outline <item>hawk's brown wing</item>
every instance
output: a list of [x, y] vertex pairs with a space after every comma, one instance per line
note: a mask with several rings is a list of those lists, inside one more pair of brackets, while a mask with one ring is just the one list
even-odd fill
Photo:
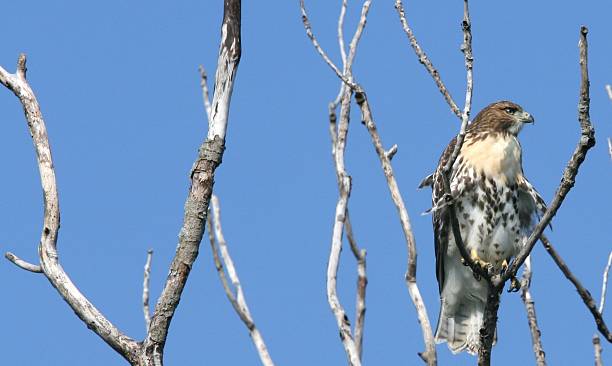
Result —
[[[447, 208], [435, 209], [432, 216], [434, 235], [434, 244], [436, 259], [436, 275], [439, 286], [439, 291], [441, 294], [444, 284], [445, 277], [444, 266], [444, 260], [448, 245], [450, 229], [450, 220]], [[444, 185], [442, 171], [444, 166], [450, 158], [456, 142], [454, 137], [444, 151], [439, 161], [438, 166], [433, 176], [432, 197], [432, 205], [436, 205], [444, 195]]]

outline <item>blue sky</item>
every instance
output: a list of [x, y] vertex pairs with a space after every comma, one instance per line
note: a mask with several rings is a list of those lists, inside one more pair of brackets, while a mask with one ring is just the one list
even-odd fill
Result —
[[[145, 333], [140, 301], [143, 269], [147, 248], [155, 249], [151, 285], [153, 299], [159, 295], [177, 241], [188, 184], [188, 173], [207, 128], [196, 66], [202, 64], [214, 75], [223, 1], [9, 2], [3, 5], [1, 65], [12, 72], [19, 52], [28, 53], [29, 79], [38, 96], [49, 131], [58, 178], [62, 216], [59, 244], [60, 261], [79, 288], [120, 329], [139, 340]], [[252, 312], [278, 365], [342, 365], [346, 359], [325, 296], [325, 275], [337, 191], [328, 134], [327, 103], [337, 94], [338, 80], [315, 53], [303, 30], [297, 0], [243, 3], [243, 52], [232, 101], [226, 152], [214, 186], [221, 200], [224, 229]], [[612, 107], [603, 86], [612, 82], [611, 4], [604, 2], [547, 2], [515, 1], [510, 5], [498, 2], [473, 2], [474, 113], [494, 100], [513, 99], [536, 117], [536, 124], [522, 131], [525, 173], [548, 202], [552, 197], [578, 138], [577, 111], [579, 76], [577, 40], [581, 23], [590, 28], [591, 114], [598, 140], [548, 234], [573, 271], [598, 300], [603, 268], [610, 248], [610, 194], [612, 167], [604, 138], [612, 135]], [[400, 146], [393, 163], [413, 224], [419, 252], [418, 279], [433, 324], [439, 309], [430, 218], [419, 214], [429, 207], [429, 192], [415, 190], [422, 177], [430, 172], [458, 125], [431, 79], [413, 55], [391, 1], [375, 1], [354, 67], [355, 78], [366, 88], [384, 144]], [[424, 348], [415, 315], [403, 278], [406, 267], [406, 248], [398, 220], [367, 132], [354, 111], [347, 151], [347, 169], [353, 177], [353, 193], [349, 205], [357, 239], [368, 251], [368, 290], [363, 362], [370, 365], [419, 364], [416, 353]], [[125, 362], [78, 320], [43, 276], [21, 271], [5, 260], [0, 263], [3, 359], [6, 365], [121, 365]], [[204, 242], [172, 325], [165, 353], [167, 365], [257, 365], [259, 360], [246, 331], [226, 299], [215, 272], [208, 243]], [[40, 184], [32, 147], [19, 103], [9, 91], [0, 91], [0, 164], [4, 172], [0, 192], [0, 248], [35, 262], [42, 215]], [[594, 322], [571, 285], [564, 278], [540, 246], [534, 248], [534, 295], [549, 365], [592, 364]], [[406, 1], [406, 11], [414, 31], [458, 102], [463, 100], [465, 77], [461, 44], [462, 1]], [[502, 301], [497, 345], [493, 354], [495, 365], [533, 364], [526, 318], [518, 294], [505, 294]], [[340, 1], [307, 1], [314, 30], [332, 58], [339, 62], [335, 33]], [[338, 294], [351, 315], [354, 308], [355, 264], [348, 250], [343, 251]], [[441, 366], [473, 363], [467, 355], [452, 356], [445, 346], [438, 347]], [[352, 34], [361, 5], [351, 1], [345, 33]], [[604, 343], [604, 361], [612, 361], [612, 349]]]

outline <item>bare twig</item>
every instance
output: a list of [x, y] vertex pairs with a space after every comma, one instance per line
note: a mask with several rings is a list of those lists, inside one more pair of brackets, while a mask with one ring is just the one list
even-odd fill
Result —
[[221, 164], [225, 143], [230, 104], [234, 81], [241, 54], [241, 0], [224, 0], [224, 11], [218, 60], [215, 81], [215, 86], [207, 137], [200, 148], [198, 157], [193, 166], [191, 174], [191, 185], [185, 205], [183, 224], [179, 236], [179, 243], [164, 287], [155, 307], [147, 336], [143, 343], [145, 357], [151, 362], [146, 366], [161, 364], [163, 360], [163, 352], [171, 320], [177, 307], [191, 269], [197, 255], [202, 238], [214, 181], [215, 170]]
[[540, 240], [549, 254], [568, 280], [574, 285], [578, 293], [594, 318], [598, 329], [605, 338], [610, 342], [612, 342], [612, 336], [609, 331], [602, 316], [597, 307], [597, 304], [589, 292], [574, 275], [552, 245], [552, 244], [545, 235], [541, 235]]
[[[217, 271], [225, 292], [229, 300], [236, 312], [247, 328], [257, 350], [261, 361], [264, 366], [273, 366], [274, 364], [270, 356], [262, 336], [255, 324], [248, 307], [237, 272], [230, 254], [222, 231], [219, 199], [214, 195], [211, 196], [211, 209], [212, 217], [209, 217], [208, 223], [209, 237], [214, 260]], [[236, 294], [235, 296], [225, 274], [224, 267], [225, 266], [231, 282]]]
[[207, 121], [210, 121], [211, 115], [211, 106], [210, 102], [208, 85], [207, 74], [205, 68], [201, 65], [199, 66], [200, 78], [200, 84], [202, 89], [203, 101], [207, 118]]
[[343, 65], [347, 65], [347, 60], [345, 44], [343, 31], [344, 21], [348, 4], [348, 0], [342, 0], [340, 14], [338, 19], [337, 30], [337, 34], [340, 52]]
[[[611, 160], [612, 158], [612, 140], [609, 136], [607, 139], [608, 145], [608, 150]], [[605, 87], [609, 98], [612, 102], [612, 87], [609, 83]]]
[[[610, 252], [607, 264], [603, 272], [602, 287], [599, 309], [598, 310], [602, 316], [605, 304], [607, 288], [608, 277], [610, 269], [612, 265], [612, 252]], [[595, 366], [602, 366], [603, 364], [601, 355], [602, 351], [601, 342], [598, 334], [594, 334], [592, 340], [594, 348], [595, 358]]]
[[414, 50], [419, 61], [426, 69], [429, 72], [449, 106], [451, 110], [457, 117], [462, 118], [462, 113], [450, 94], [444, 83], [442, 81], [438, 71], [433, 65], [429, 58], [420, 46], [415, 36], [406, 19], [403, 4], [401, 0], [396, 0], [395, 7], [399, 15], [403, 28], [409, 39], [411, 45]]
[[541, 333], [537, 323], [537, 319], [535, 305], [530, 290], [530, 285], [532, 276], [531, 263], [531, 257], [528, 257], [525, 262], [521, 288], [521, 297], [525, 307], [527, 315], [529, 328], [530, 328], [533, 350], [536, 360], [536, 364], [539, 366], [546, 366], [545, 353], [542, 344], [541, 337]]
[[149, 294], [149, 288], [151, 265], [153, 250], [149, 249], [147, 253], [147, 257], [146, 262], [144, 267], [143, 284], [142, 302], [143, 306], [143, 311], [147, 332], [150, 324], [150, 317]]
[[[137, 360], [137, 356], [140, 345], [134, 340], [125, 335], [110, 322], [104, 316], [77, 288], [63, 269], [60, 263], [57, 248], [57, 238], [60, 225], [60, 214], [58, 194], [53, 161], [45, 123], [36, 98], [26, 78], [26, 56], [21, 53], [17, 65], [17, 70], [15, 74], [8, 73], [4, 68], [0, 67], [0, 82], [17, 96], [22, 104], [27, 122], [36, 152], [43, 192], [44, 208], [43, 225], [39, 247], [40, 267], [47, 278], [80, 319], [94, 332], [133, 365]], [[25, 266], [31, 269], [38, 269], [34, 266]], [[6, 257], [11, 259], [10, 255]]]
[[605, 304], [607, 289], [608, 277], [612, 263], [612, 251], [609, 255], [606, 267], [605, 268], [603, 274], [601, 295], [599, 307], [598, 309], [600, 314], [603, 314], [603, 312]]
[[25, 270], [35, 273], [43, 273], [42, 269], [41, 269], [40, 265], [37, 265], [33, 264], [21, 259], [14, 254], [10, 252], [6, 252], [4, 257], [13, 263], [17, 266]]

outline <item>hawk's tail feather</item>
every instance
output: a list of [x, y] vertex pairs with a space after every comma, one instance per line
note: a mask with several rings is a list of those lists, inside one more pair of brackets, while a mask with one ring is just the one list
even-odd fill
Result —
[[447, 342], [449, 348], [454, 355], [464, 350], [473, 355], [477, 354], [480, 347], [480, 329], [482, 325], [484, 309], [484, 304], [478, 301], [464, 301], [457, 305], [459, 306], [453, 314], [449, 312], [443, 302], [441, 309], [435, 336], [436, 343], [440, 343]]

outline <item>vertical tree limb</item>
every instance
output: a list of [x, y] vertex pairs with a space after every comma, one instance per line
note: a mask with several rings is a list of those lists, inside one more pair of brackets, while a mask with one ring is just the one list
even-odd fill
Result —
[[[263, 338], [252, 317], [245, 298], [239, 278], [232, 259], [229, 253], [226, 241], [223, 234], [221, 223], [220, 206], [218, 198], [214, 195], [211, 196], [211, 211], [212, 217], [209, 217], [208, 222], [209, 237], [215, 266], [227, 297], [236, 312], [247, 328], [254, 344], [257, 350], [261, 361], [264, 366], [274, 366], [274, 365]], [[224, 265], [227, 271], [236, 295], [230, 286], [224, 271]]]
[[211, 114], [206, 141], [200, 147], [198, 157], [194, 164], [191, 174], [191, 185], [185, 205], [183, 225], [180, 232], [177, 250], [172, 262], [167, 280], [155, 307], [148, 334], [143, 344], [146, 360], [153, 360], [146, 365], [155, 365], [162, 364], [164, 348], [171, 320], [178, 305], [193, 263], [197, 257], [200, 243], [202, 238], [214, 181], [215, 170], [221, 163], [225, 142], [230, 103], [235, 77], [241, 54], [241, 0], [224, 0], [224, 14], [221, 29], [221, 39], [215, 81], [215, 89], [211, 107]]
[[541, 338], [541, 333], [537, 323], [537, 319], [535, 305], [530, 290], [530, 285], [532, 276], [531, 263], [531, 258], [530, 256], [526, 259], [524, 268], [521, 289], [521, 298], [524, 304], [526, 310], [532, 341], [533, 350], [536, 360], [536, 364], [539, 366], [546, 366], [545, 353], [543, 349]]
[[147, 253], [147, 257], [146, 262], [144, 267], [143, 284], [142, 302], [143, 306], [143, 311], [146, 328], [147, 332], [150, 324], [150, 317], [149, 294], [149, 288], [151, 265], [153, 250], [149, 249]]

